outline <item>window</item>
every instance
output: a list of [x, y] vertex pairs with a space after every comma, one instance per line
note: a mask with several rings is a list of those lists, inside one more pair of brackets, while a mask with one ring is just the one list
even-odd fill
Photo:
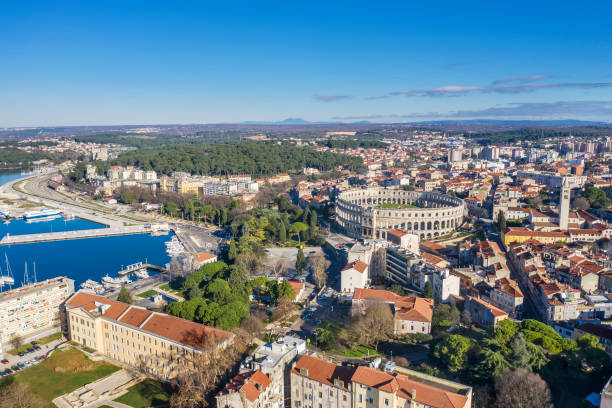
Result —
[[389, 406], [389, 399], [385, 398], [384, 402], [385, 406]]

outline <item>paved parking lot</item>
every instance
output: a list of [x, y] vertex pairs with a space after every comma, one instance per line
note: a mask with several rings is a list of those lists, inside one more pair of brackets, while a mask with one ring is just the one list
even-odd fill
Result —
[[43, 361], [43, 356], [47, 356], [49, 352], [56, 348], [59, 345], [66, 341], [62, 339], [51, 342], [45, 345], [41, 345], [39, 350], [24, 354], [23, 356], [14, 356], [8, 353], [4, 353], [4, 357], [9, 363], [0, 363], [0, 373], [5, 373], [3, 376], [11, 373], [6, 374], [7, 368], [16, 371], [12, 368], [17, 368], [17, 371]]

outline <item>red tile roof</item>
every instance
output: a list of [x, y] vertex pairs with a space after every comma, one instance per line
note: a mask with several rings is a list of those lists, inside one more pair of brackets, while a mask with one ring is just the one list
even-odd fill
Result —
[[[140, 329], [195, 348], [201, 349], [211, 342], [220, 343], [232, 337], [232, 333], [193, 322], [173, 316], [149, 311], [145, 309], [84, 292], [78, 291], [65, 304], [71, 308], [80, 308], [94, 317], [102, 317], [120, 322]], [[100, 307], [105, 305], [109, 306], [103, 313], [99, 315]]]
[[342, 270], [345, 271], [350, 269], [354, 269], [361, 273], [365, 272], [368, 266], [369, 265], [359, 260], [354, 262], [353, 262], [346, 265]]

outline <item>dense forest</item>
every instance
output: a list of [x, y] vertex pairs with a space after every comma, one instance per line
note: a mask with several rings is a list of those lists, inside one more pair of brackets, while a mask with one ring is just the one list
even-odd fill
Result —
[[330, 148], [340, 148], [344, 149], [351, 148], [383, 148], [388, 147], [386, 143], [376, 140], [366, 140], [344, 139], [331, 139], [329, 140], [316, 142], [321, 146], [326, 146]]
[[490, 131], [470, 133], [465, 134], [466, 137], [482, 145], [511, 143], [515, 143], [519, 141], [537, 141], [549, 138], [559, 138], [571, 136], [585, 138], [594, 138], [612, 135], [612, 129], [606, 127], [590, 126], [582, 126], [584, 127], [570, 128], [525, 128], [502, 131]]
[[131, 165], [165, 174], [179, 171], [202, 175], [249, 174], [256, 176], [267, 176], [299, 170], [305, 167], [311, 167], [324, 171], [331, 170], [339, 166], [346, 166], [352, 169], [358, 169], [362, 167], [362, 159], [343, 155], [324, 152], [318, 152], [312, 149], [293, 145], [249, 141], [212, 144], [184, 145], [173, 145], [162, 148], [131, 151], [123, 154], [112, 162], [116, 165]]
[[27, 152], [14, 148], [4, 148], [0, 150], [0, 168], [5, 169], [10, 169], [27, 168], [32, 166], [32, 162], [43, 159], [50, 159], [49, 155], [39, 152]]
[[84, 135], [75, 137], [75, 141], [83, 143], [89, 143], [106, 144], [110, 143], [115, 144], [138, 148], [155, 148], [168, 145], [187, 143], [196, 143], [196, 140], [178, 136], [162, 134], [148, 135], [120, 132], [110, 132], [91, 135]]

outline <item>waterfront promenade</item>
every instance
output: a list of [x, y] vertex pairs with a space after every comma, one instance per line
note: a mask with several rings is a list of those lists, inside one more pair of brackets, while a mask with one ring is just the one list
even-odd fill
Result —
[[137, 225], [135, 226], [129, 226], [93, 229], [56, 232], [18, 235], [7, 235], [0, 240], [0, 245], [9, 245], [30, 243], [56, 241], [112, 236], [148, 233], [154, 233], [164, 231], [168, 231], [167, 227], [165, 228], [155, 225]]

